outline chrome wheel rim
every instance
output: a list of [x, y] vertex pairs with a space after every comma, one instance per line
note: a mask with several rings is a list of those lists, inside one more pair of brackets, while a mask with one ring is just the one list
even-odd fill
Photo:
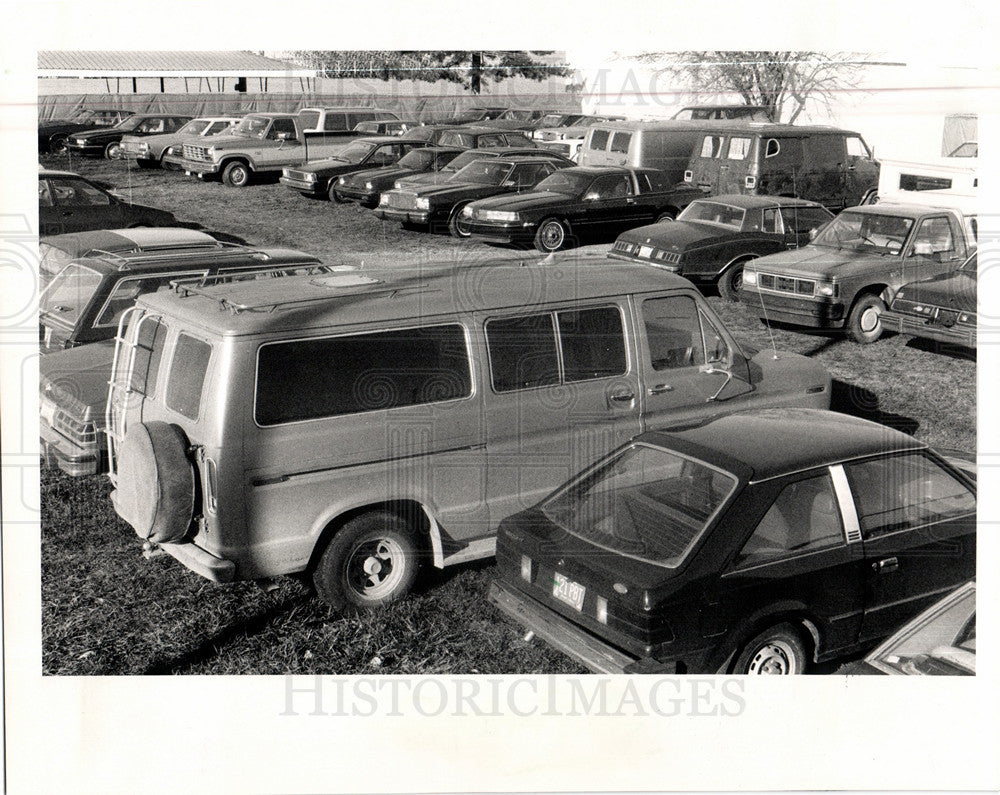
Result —
[[561, 224], [554, 222], [549, 222], [542, 228], [541, 239], [544, 247], [549, 250], [553, 250], [557, 249], [562, 245], [565, 236]]
[[760, 647], [749, 661], [746, 673], [752, 675], [792, 675], [798, 672], [797, 660], [791, 645], [781, 640], [773, 640]]
[[874, 332], [878, 328], [880, 321], [880, 310], [874, 306], [866, 308], [862, 313], [859, 321], [861, 329], [864, 333], [869, 333]]
[[347, 583], [353, 592], [363, 599], [370, 600], [378, 600], [391, 595], [402, 581], [406, 565], [406, 557], [402, 546], [392, 538], [374, 538], [361, 541], [354, 548], [349, 556], [346, 568]]
[[241, 185], [245, 183], [247, 176], [245, 169], [241, 168], [235, 168], [230, 173], [230, 181], [235, 185]]

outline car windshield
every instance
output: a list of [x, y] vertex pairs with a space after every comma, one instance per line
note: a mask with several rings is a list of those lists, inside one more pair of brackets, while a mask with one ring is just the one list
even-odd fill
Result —
[[195, 119], [188, 122], [176, 131], [178, 135], [201, 135], [208, 127], [211, 123], [211, 120]]
[[96, 127], [110, 127], [120, 122], [120, 112], [109, 110], [85, 110], [72, 120], [79, 123], [90, 124]]
[[811, 245], [859, 251], [865, 250], [885, 254], [899, 254], [903, 248], [914, 222], [911, 218], [889, 215], [845, 211], [832, 220], [818, 235]]
[[71, 263], [58, 274], [41, 294], [39, 300], [40, 315], [44, 318], [54, 318], [74, 326], [78, 322], [84, 309], [88, 304], [101, 283], [102, 277], [97, 271], [79, 264]]
[[425, 169], [431, 166], [435, 159], [435, 153], [420, 149], [414, 149], [401, 158], [396, 165], [401, 168], [412, 169], [420, 171]]
[[560, 126], [571, 117], [567, 114], [546, 114], [540, 121], [540, 127], [555, 127]]
[[461, 153], [451, 161], [443, 170], [452, 171], [458, 171], [473, 162], [480, 161], [484, 159], [482, 154], [474, 151]]
[[642, 561], [673, 568], [679, 565], [736, 487], [736, 477], [706, 463], [657, 447], [636, 443], [620, 452], [596, 469], [560, 490], [542, 504], [542, 511], [550, 520], [567, 532], [602, 547]]
[[534, 190], [538, 192], [548, 191], [575, 196], [582, 195], [593, 181], [593, 174], [576, 173], [563, 170], [553, 174], [538, 183]]
[[451, 181], [490, 185], [500, 185], [512, 171], [513, 167], [511, 163], [494, 159], [474, 161], [457, 172], [451, 177]]
[[692, 221], [708, 223], [737, 230], [741, 229], [745, 215], [745, 209], [719, 202], [703, 201], [694, 201], [679, 214], [677, 221]]
[[124, 131], [128, 131], [136, 129], [144, 120], [144, 117], [131, 116], [124, 119], [120, 122], [114, 125], [113, 129]]
[[247, 116], [232, 130], [231, 134], [238, 136], [256, 138], [263, 138], [270, 124], [270, 118], [266, 117]]
[[376, 147], [376, 144], [356, 142], [333, 154], [334, 159], [353, 164], [361, 163]]

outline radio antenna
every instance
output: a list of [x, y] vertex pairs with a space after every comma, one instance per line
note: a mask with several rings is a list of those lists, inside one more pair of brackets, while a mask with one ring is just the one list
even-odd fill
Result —
[[772, 347], [772, 356], [773, 360], [778, 360], [778, 356], [776, 346], [773, 335], [773, 331], [767, 316], [766, 308], [760, 288], [760, 273], [754, 265], [754, 272], [756, 275], [757, 290], [761, 305], [764, 320], [770, 339]]

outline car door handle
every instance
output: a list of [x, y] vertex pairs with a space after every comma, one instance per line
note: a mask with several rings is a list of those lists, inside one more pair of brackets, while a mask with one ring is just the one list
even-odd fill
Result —
[[609, 395], [609, 400], [617, 402], [629, 402], [634, 401], [635, 397], [634, 393], [629, 391], [623, 391], [619, 392], [616, 392]]
[[664, 393], [672, 391], [674, 389], [672, 385], [661, 383], [651, 387], [647, 390], [649, 395], [652, 395]]
[[892, 557], [883, 559], [872, 564], [872, 568], [878, 573], [883, 573], [893, 571], [899, 569], [899, 563], [897, 557]]

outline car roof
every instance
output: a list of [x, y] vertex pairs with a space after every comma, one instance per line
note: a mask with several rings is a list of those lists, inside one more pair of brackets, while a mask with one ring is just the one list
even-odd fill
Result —
[[92, 230], [42, 237], [40, 242], [65, 250], [89, 251], [102, 249], [111, 251], [129, 248], [135, 246], [141, 248], [161, 248], [173, 246], [213, 245], [219, 242], [208, 233], [181, 227], [137, 228]]
[[573, 166], [563, 170], [565, 172], [578, 173], [588, 175], [597, 175], [619, 173], [631, 173], [639, 171], [656, 171], [656, 169], [646, 168], [633, 168], [624, 166], [604, 165], [587, 165], [583, 166]]
[[[567, 252], [546, 257], [538, 254], [509, 255], [467, 266], [456, 265], [454, 260], [400, 263], [391, 267], [369, 268], [326, 276], [292, 276], [277, 280], [232, 283], [144, 296], [142, 302], [153, 311], [178, 318], [182, 324], [223, 335], [340, 330], [350, 326], [393, 321], [446, 322], [479, 310], [521, 310], [529, 314], [542, 303], [574, 305], [577, 300], [676, 288], [693, 289], [689, 281], [661, 269], [623, 263], [609, 269], [604, 252]], [[232, 311], [220, 312], [219, 307], [227, 307]]]
[[78, 173], [60, 170], [56, 170], [40, 167], [39, 170], [39, 177], [58, 176], [67, 177], [73, 177], [81, 179], [87, 179]]
[[890, 201], [880, 201], [875, 204], [850, 207], [842, 212], [860, 212], [871, 215], [920, 217], [929, 214], [952, 213], [963, 214], [958, 210], [954, 206], [910, 203], [898, 203]]
[[711, 419], [691, 426], [664, 431], [646, 432], [636, 440], [680, 451], [729, 471], [745, 480], [760, 480], [859, 458], [905, 450], [924, 449], [928, 445], [908, 435], [884, 425], [838, 412], [800, 408], [785, 408], [739, 412]]
[[718, 194], [720, 195], [707, 196], [696, 199], [693, 201], [717, 202], [748, 209], [778, 206], [783, 207], [801, 206], [816, 207], [822, 207], [817, 202], [791, 197], [784, 197], [764, 195], [740, 194]]
[[276, 247], [260, 248], [218, 242], [218, 248], [195, 249], [182, 247], [148, 252], [141, 251], [113, 252], [80, 259], [82, 265], [102, 273], [123, 272], [134, 273], [226, 265], [228, 260], [233, 260], [233, 267], [251, 266], [264, 268], [272, 264], [276, 267], [288, 263], [320, 263], [314, 256], [296, 250]]

